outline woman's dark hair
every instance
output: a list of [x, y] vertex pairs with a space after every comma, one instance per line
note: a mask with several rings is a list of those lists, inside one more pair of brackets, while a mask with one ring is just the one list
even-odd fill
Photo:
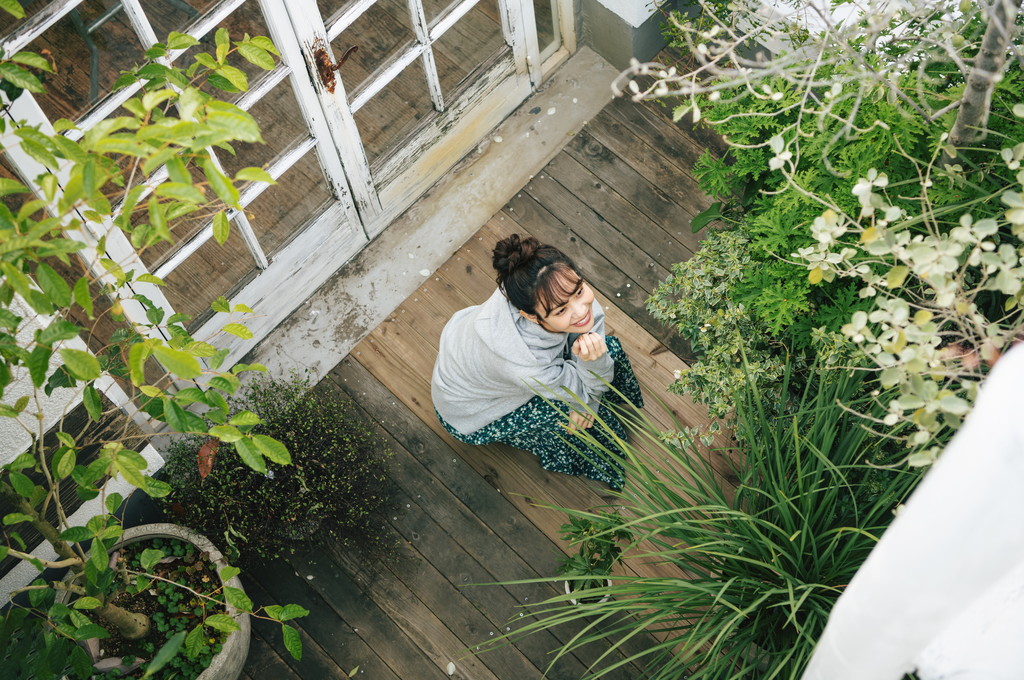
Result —
[[[515, 307], [529, 314], [546, 316], [553, 309], [565, 303], [582, 285], [583, 281], [574, 264], [568, 256], [553, 246], [542, 244], [534, 237], [521, 238], [517, 233], [498, 242], [493, 250], [492, 263], [497, 273], [497, 284]], [[538, 304], [543, 308], [544, 314], [540, 315], [537, 311]]]

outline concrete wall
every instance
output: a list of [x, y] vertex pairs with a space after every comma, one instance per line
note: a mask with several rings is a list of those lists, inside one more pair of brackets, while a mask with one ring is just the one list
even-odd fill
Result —
[[582, 41], [618, 69], [622, 70], [629, 66], [631, 57], [646, 62], [665, 46], [665, 41], [661, 34], [661, 25], [664, 21], [663, 12], [675, 7], [677, 0], [581, 0], [582, 32]]

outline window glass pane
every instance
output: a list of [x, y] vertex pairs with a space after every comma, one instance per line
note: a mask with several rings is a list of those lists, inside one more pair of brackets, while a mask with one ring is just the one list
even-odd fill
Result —
[[540, 52], [545, 56], [557, 50], [560, 45], [560, 35], [555, 31], [555, 26], [558, 15], [556, 0], [533, 0], [536, 28]]
[[335, 60], [342, 59], [349, 49], [356, 47], [339, 71], [340, 77], [350, 98], [371, 75], [414, 42], [415, 36], [411, 28], [408, 6], [401, 0], [381, 0], [373, 5], [330, 44]]
[[[0, 199], [3, 203], [12, 213], [17, 214], [20, 208], [25, 202], [34, 198], [34, 194], [30, 193], [9, 194], [3, 195]], [[18, 176], [4, 155], [0, 152], [0, 178], [9, 179], [24, 184], [22, 178]]]
[[311, 150], [297, 163], [286, 171], [278, 180], [278, 184], [269, 187], [245, 209], [260, 244], [267, 256], [271, 257], [290, 241], [292, 237], [332, 202], [332, 195], [314, 150]]
[[507, 47], [503, 39], [497, 5], [497, 0], [481, 0], [476, 6], [442, 35], [433, 45], [433, 49], [444, 96], [447, 103], [451, 95], [472, 71], [488, 60], [491, 56]]
[[354, 118], [366, 151], [369, 162], [386, 155], [410, 134], [422, 118], [434, 110], [428, 92], [421, 59], [417, 59], [381, 91], [356, 112]]
[[216, 150], [217, 155], [227, 172], [232, 176], [242, 168], [253, 166], [265, 168], [276, 156], [296, 143], [310, 136], [292, 88], [290, 80], [286, 79], [279, 84], [250, 108], [249, 112], [259, 124], [265, 144], [239, 142], [231, 143], [236, 153], [232, 155], [226, 151]]
[[164, 291], [174, 311], [191, 315], [193, 319], [186, 327], [195, 331], [210, 314], [210, 304], [221, 295], [230, 296], [234, 291], [253, 276], [256, 271], [254, 261], [240, 236], [236, 225], [232, 224], [231, 232], [227, 241], [223, 246], [211, 239], [166, 277]]
[[144, 61], [144, 50], [118, 0], [86, 0], [27, 46], [26, 51], [44, 54], [53, 61], [56, 73], [45, 74], [46, 93], [37, 96], [37, 101], [52, 121], [61, 118], [77, 119], [110, 89], [122, 71]]
[[[203, 52], [213, 55], [217, 54], [215, 36], [218, 29], [222, 28], [226, 29], [232, 41], [241, 40], [246, 33], [252, 36], [269, 36], [269, 32], [257, 2], [251, 0], [241, 6], [199, 40], [199, 44], [188, 49], [175, 60], [175, 64], [186, 68], [194, 62], [194, 55]], [[229, 64], [242, 70], [247, 76], [250, 90], [257, 79], [268, 73], [259, 67], [247, 61], [236, 52], [227, 58]], [[200, 86], [202, 90], [220, 99], [234, 102], [241, 96], [242, 92], [229, 92], [215, 87], [204, 81]], [[280, 63], [276, 56], [275, 62]]]
[[18, 0], [20, 3], [25, 13], [25, 17], [20, 19], [15, 18], [6, 12], [0, 10], [0, 36], [6, 37], [25, 24], [37, 14], [46, 8], [51, 3], [44, 1]]
[[142, 4], [145, 13], [159, 41], [164, 42], [171, 31], [185, 32], [188, 27], [214, 4], [214, 0], [145, 0]]

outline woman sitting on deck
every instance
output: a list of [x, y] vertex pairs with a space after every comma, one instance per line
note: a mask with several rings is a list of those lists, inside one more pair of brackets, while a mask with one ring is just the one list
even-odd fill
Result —
[[[440, 422], [457, 440], [476, 445], [499, 442], [536, 454], [545, 470], [585, 476], [619, 489], [624, 481], [621, 465], [597, 455], [583, 456], [565, 431], [593, 427], [595, 412], [620, 438], [626, 437], [623, 426], [605, 403], [623, 403], [620, 394], [637, 406], [643, 406], [638, 383], [617, 337], [604, 335], [604, 312], [570, 258], [556, 248], [515, 234], [496, 243], [492, 261], [497, 274], [498, 288], [485, 303], [458, 311], [444, 328], [432, 377], [432, 399]], [[593, 434], [608, 450], [619, 452], [617, 445], [598, 427]]]

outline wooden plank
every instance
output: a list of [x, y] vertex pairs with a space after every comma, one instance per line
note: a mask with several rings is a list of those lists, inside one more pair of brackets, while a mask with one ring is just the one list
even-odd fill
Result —
[[[427, 654], [420, 649], [418, 642], [409, 638], [397, 623], [379, 608], [356, 581], [361, 576], [350, 574], [341, 568], [320, 548], [310, 548], [299, 552], [289, 559], [289, 564], [300, 578], [305, 580], [323, 601], [322, 606], [332, 611], [377, 654], [390, 670], [390, 677], [404, 678], [441, 678], [447, 676]], [[367, 677], [377, 677], [368, 670]]]
[[301, 680], [301, 676], [294, 672], [277, 653], [269, 642], [263, 638], [258, 631], [252, 630], [248, 655], [246, 659], [244, 676], [253, 680], [259, 680], [270, 677], [282, 680]]
[[693, 166], [705, 151], [705, 147], [697, 142], [670, 121], [667, 117], [660, 115], [648, 105], [636, 103], [623, 98], [616, 98], [603, 109], [601, 115], [616, 119], [625, 125], [638, 137], [643, 140], [644, 145], [667, 160], [675, 164], [679, 171], [691, 178]]
[[[422, 511], [399, 514], [392, 524], [441, 572], [456, 577], [458, 584], [519, 580], [554, 575], [564, 544], [545, 535], [455, 453], [453, 449], [404, 406], [359, 363], [346, 358], [316, 389], [328, 389], [329, 382], [357, 400], [394, 439], [396, 470], [393, 477], [406, 496], [398, 505], [418, 505]], [[558, 592], [550, 584], [534, 583], [505, 586], [467, 587], [467, 596], [483, 611], [509, 611], [505, 607], [545, 600]], [[535, 661], [570, 639], [577, 630], [566, 625], [515, 643]], [[558, 663], [552, 671], [583, 668], [576, 658], [588, 664], [595, 662], [600, 650], [584, 649]], [[502, 625], [508, 616], [496, 615], [495, 625]], [[577, 671], [569, 677], [583, 677]], [[415, 459], [408, 449], [416, 449]]]
[[[344, 621], [334, 614], [315, 593], [297, 577], [286, 562], [278, 561], [257, 565], [243, 572], [243, 582], [247, 593], [257, 606], [290, 603], [298, 604], [311, 611], [309, 615], [293, 622], [299, 632], [303, 647], [302, 660], [295, 660], [284, 647], [279, 624], [255, 617], [251, 618], [253, 630], [297, 676], [304, 678], [346, 677], [349, 670], [357, 664], [364, 664], [373, 653], [364, 645], [351, 650], [362, 656], [358, 661], [351, 655], [345, 641], [358, 640]], [[257, 678], [268, 677], [251, 656], [245, 667]], [[383, 670], [382, 676], [391, 680], [395, 674], [389, 674], [378, 659], [376, 663], [370, 662], [368, 667]]]
[[[353, 625], [360, 629], [367, 628], [372, 636], [384, 635], [388, 655], [401, 654], [410, 665], [391, 665], [397, 674], [404, 678], [448, 677], [448, 664], [455, 661], [457, 670], [453, 677], [465, 679], [499, 680], [478, 657], [465, 655], [467, 643], [460, 639], [459, 633], [470, 637], [472, 632], [462, 628], [465, 620], [448, 621], [459, 631], [454, 631], [391, 571], [379, 565], [365, 564], [357, 556], [335, 544], [329, 544], [311, 561], [309, 552], [292, 562], [298, 573], [307, 578], [312, 577], [313, 584], [336, 609], [341, 603], [334, 594], [340, 591], [348, 601], [355, 590], [361, 591], [361, 597], [364, 601], [359, 614], [366, 617], [358, 623], [352, 618]], [[413, 555], [407, 554], [396, 566], [401, 569], [423, 569], [424, 565]], [[351, 603], [347, 602], [344, 607], [347, 616]]]
[[614, 253], [615, 264], [646, 292], [652, 291], [670, 272], [622, 234], [615, 224], [609, 222], [582, 199], [571, 192], [542, 170], [520, 193], [526, 193], [542, 205], [563, 224], [572, 226], [573, 230], [599, 252]]
[[680, 205], [690, 214], [696, 214], [706, 209], [712, 202], [710, 198], [704, 195], [690, 173], [689, 166], [682, 168], [648, 145], [644, 139], [633, 131], [630, 126], [609, 114], [607, 108], [586, 124], [585, 128], [590, 135], [668, 195], [672, 201]]
[[[625, 197], [635, 206], [665, 231], [676, 238], [682, 245], [692, 253], [699, 247], [700, 235], [693, 233], [689, 225], [693, 216], [686, 208], [676, 203], [659, 187], [647, 179], [592, 136], [587, 130], [583, 129], [571, 139], [563, 151], [575, 159], [621, 196]], [[674, 262], [659, 260], [667, 270]], [[689, 258], [684, 256], [673, 260], [677, 262]]]
[[[676, 262], [687, 260], [698, 246], [698, 240], [690, 229], [679, 229], [680, 222], [687, 219], [684, 212], [675, 203], [663, 202], [676, 208], [676, 228], [681, 234], [691, 231], [688, 244], [664, 229], [631, 202], [628, 185], [621, 194], [595, 175], [591, 167], [583, 165], [567, 153], [560, 153], [548, 165], [541, 174], [550, 176], [594, 211], [608, 224], [666, 271]], [[654, 286], [665, 278], [659, 277]], [[623, 267], [626, 272], [630, 273], [624, 262]], [[628, 168], [623, 162], [619, 165]]]

